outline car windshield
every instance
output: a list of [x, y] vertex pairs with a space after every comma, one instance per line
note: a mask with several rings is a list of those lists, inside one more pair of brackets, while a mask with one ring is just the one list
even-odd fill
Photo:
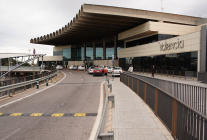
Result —
[[95, 70], [102, 70], [99, 68], [95, 68]]
[[94, 67], [90, 67], [90, 69], [94, 69]]
[[121, 70], [123, 69], [119, 67], [115, 67], [114, 70]]

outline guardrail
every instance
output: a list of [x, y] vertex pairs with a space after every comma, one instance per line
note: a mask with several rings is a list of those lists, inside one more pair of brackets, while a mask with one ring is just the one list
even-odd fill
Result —
[[[197, 77], [197, 71], [186, 71], [174, 70], [170, 70], [156, 69], [154, 74], [156, 75], [167, 76], [167, 77], [170, 76], [174, 78], [175, 77], [187, 79], [187, 78], [190, 79], [188, 78], [193, 79], [193, 78], [196, 79]], [[151, 74], [152, 70], [153, 69], [141, 68], [134, 68], [134, 72], [136, 72], [146, 74]], [[128, 69], [125, 69], [125, 71], [128, 71]]]
[[175, 82], [165, 80], [161, 79], [151, 78], [153, 77], [148, 77], [136, 74], [130, 74], [133, 75], [133, 76], [143, 80], [160, 88], [166, 92], [190, 106], [196, 110], [204, 114], [205, 115], [207, 115], [207, 88], [205, 87], [198, 86], [187, 84]]
[[[35, 84], [36, 86], [37, 80], [42, 81], [42, 82], [48, 78], [51, 78], [58, 74], [59, 71], [55, 71], [57, 72], [51, 74], [47, 73], [39, 75], [39, 73], [37, 76], [39, 77], [36, 77], [36, 74], [34, 77], [37, 79], [33, 79], [32, 81], [33, 75], [32, 77], [25, 77], [18, 82], [20, 83], [15, 83], [14, 85], [14, 80], [12, 80], [12, 83], [8, 85], [5, 86], [1, 86], [0, 89], [1, 96], [0, 97], [3, 96], [8, 95], [6, 94], [10, 95], [11, 93], [14, 94], [15, 94], [15, 91], [18, 91], [27, 90], [25, 89], [29, 86], [30, 89], [33, 85], [34, 88]], [[42, 77], [39, 76], [43, 75], [42, 76]], [[20, 79], [15, 79], [18, 80]]]
[[206, 140], [207, 138], [207, 117], [201, 113], [196, 110], [192, 108], [188, 105], [184, 103], [180, 100], [174, 97], [170, 94], [164, 91], [160, 88], [133, 75], [125, 73], [121, 73], [120, 77], [120, 81], [122, 82], [130, 88], [139, 96], [143, 99], [145, 103], [149, 105], [150, 108], [154, 111], [155, 115], [157, 115], [166, 126], [169, 130], [174, 138], [180, 140], [196, 139], [197, 140]]
[[106, 127], [107, 118], [108, 112], [108, 107], [109, 97], [110, 97], [108, 92], [108, 88], [112, 89], [111, 88], [113, 87], [110, 87], [108, 81], [106, 77], [105, 78], [105, 82], [104, 86], [105, 85], [104, 89], [105, 95], [104, 105], [101, 118], [99, 126], [94, 140], [99, 140], [97, 139], [106, 140], [113, 140], [114, 138], [114, 133], [112, 132], [107, 132], [105, 131]]

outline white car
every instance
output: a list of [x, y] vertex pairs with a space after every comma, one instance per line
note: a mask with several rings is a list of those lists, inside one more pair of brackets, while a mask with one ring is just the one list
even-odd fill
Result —
[[122, 74], [123, 72], [121, 67], [114, 67], [112, 70], [112, 76], [120, 76], [121, 72]]
[[77, 66], [76, 65], [72, 65], [68, 68], [71, 70], [76, 70], [77, 68]]
[[108, 67], [108, 73], [112, 73], [112, 69], [115, 67]]
[[79, 66], [78, 69], [81, 70], [85, 70], [85, 67], [83, 66]]
[[58, 69], [63, 69], [63, 66], [59, 65], [58, 66], [57, 64], [56, 69], [60, 70]]
[[93, 74], [93, 69], [96, 67], [92, 66], [90, 68], [89, 66], [88, 73], [89, 74]]

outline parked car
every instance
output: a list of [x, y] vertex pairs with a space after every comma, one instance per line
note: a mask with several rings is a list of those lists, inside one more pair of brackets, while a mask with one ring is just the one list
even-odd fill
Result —
[[76, 65], [72, 65], [68, 68], [71, 70], [77, 70], [77, 66]]
[[85, 67], [83, 66], [79, 66], [78, 69], [81, 70], [85, 70]]
[[121, 67], [114, 67], [112, 70], [112, 76], [120, 76], [120, 72], [121, 74], [123, 72]]
[[115, 67], [108, 67], [108, 73], [111, 73], [113, 68]]
[[63, 66], [59, 65], [58, 66], [57, 64], [56, 69], [60, 70], [58, 69], [63, 69]]
[[96, 67], [92, 66], [90, 68], [89, 66], [88, 73], [89, 74], [93, 74], [93, 69]]
[[102, 68], [100, 67], [95, 67], [93, 70], [93, 76], [97, 75], [101, 75], [101, 77], [104, 73]]

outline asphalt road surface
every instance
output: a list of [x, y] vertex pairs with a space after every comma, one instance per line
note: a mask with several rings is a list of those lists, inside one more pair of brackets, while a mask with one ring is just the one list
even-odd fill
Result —
[[[63, 70], [66, 76], [61, 82], [56, 85], [30, 97], [26, 98], [22, 100], [0, 108], [0, 113], [8, 113], [0, 117], [0, 140], [67, 140], [87, 140], [89, 137], [95, 121], [98, 110], [99, 103], [100, 97], [100, 90], [101, 84], [105, 79], [101, 76], [94, 77], [91, 75], [89, 75], [85, 72], [79, 72], [75, 71]], [[0, 105], [2, 105], [10, 102], [10, 100], [3, 100], [5, 101], [0, 101]], [[76, 113], [87, 113], [85, 114], [74, 114]], [[32, 114], [34, 113], [44, 113], [42, 114]], [[35, 89], [30, 92], [36, 92]], [[14, 113], [23, 113], [21, 114], [13, 114]], [[62, 113], [60, 114], [53, 114], [55, 113]], [[77, 115], [78, 117], [73, 116]]]

